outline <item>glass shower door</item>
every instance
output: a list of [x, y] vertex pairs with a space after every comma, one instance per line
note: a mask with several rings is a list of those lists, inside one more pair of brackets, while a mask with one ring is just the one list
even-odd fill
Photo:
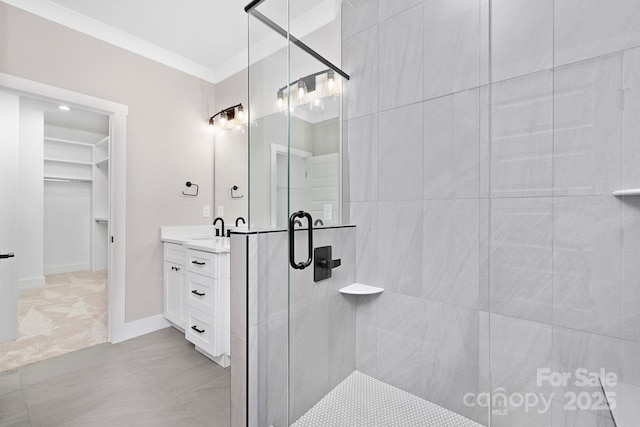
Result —
[[[342, 224], [342, 121], [341, 117], [343, 81], [340, 69], [333, 64], [340, 61], [340, 41], [335, 38], [340, 28], [339, 14], [327, 13], [318, 18], [318, 14], [327, 2], [309, 1], [266, 0], [249, 7], [249, 159], [250, 181], [249, 224], [257, 231], [255, 256], [258, 260], [256, 309], [249, 314], [250, 331], [254, 328], [254, 348], [249, 348], [248, 356], [255, 360], [254, 376], [250, 371], [248, 416], [250, 425], [282, 427], [292, 425], [339, 382], [354, 370], [353, 364], [343, 363], [336, 351], [344, 342], [353, 347], [355, 301], [339, 294], [336, 288], [354, 280], [342, 267], [334, 273], [334, 279], [314, 282], [315, 248], [332, 245], [335, 257], [342, 256], [346, 243], [336, 240], [342, 233], [330, 227]], [[355, 263], [351, 260], [348, 268], [352, 269]]]

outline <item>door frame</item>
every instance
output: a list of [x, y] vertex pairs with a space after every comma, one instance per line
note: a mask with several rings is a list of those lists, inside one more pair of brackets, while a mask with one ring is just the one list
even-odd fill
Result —
[[305, 158], [313, 157], [313, 153], [298, 149], [292, 148], [278, 144], [272, 143], [270, 144], [271, 156], [271, 160], [270, 162], [271, 166], [270, 170], [271, 178], [271, 228], [277, 228], [277, 155], [285, 155], [289, 154], [295, 156]]
[[109, 196], [110, 214], [109, 223], [110, 235], [114, 240], [109, 249], [108, 300], [108, 339], [112, 344], [128, 338], [125, 317], [125, 276], [126, 254], [126, 127], [128, 112], [128, 106], [88, 95], [21, 78], [10, 74], [0, 73], [0, 88], [14, 93], [58, 102], [62, 101], [71, 106], [76, 106], [110, 115], [110, 125], [111, 149], [109, 163], [110, 172], [109, 177]]

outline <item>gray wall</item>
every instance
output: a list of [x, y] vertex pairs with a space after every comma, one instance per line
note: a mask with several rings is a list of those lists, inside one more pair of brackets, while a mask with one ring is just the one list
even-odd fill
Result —
[[489, 412], [464, 406], [463, 395], [504, 387], [507, 392], [556, 393], [552, 410], [542, 414], [510, 408], [507, 415], [493, 414], [491, 426], [594, 426], [599, 416], [593, 412], [564, 412], [564, 390], [536, 386], [536, 368], [545, 366], [561, 372], [605, 367], [626, 382], [640, 385], [640, 378], [632, 368], [640, 359], [640, 200], [613, 198], [611, 190], [639, 187], [640, 145], [640, 10], [636, 2], [593, 0], [415, 0], [411, 1], [371, 0], [355, 9], [343, 4], [343, 68], [352, 76], [348, 86], [347, 117], [350, 218], [357, 227], [357, 281], [386, 288], [382, 296], [358, 299], [356, 369], [486, 424]]
[[[162, 245], [159, 239], [159, 226], [207, 224], [211, 218], [202, 218], [202, 205], [213, 205], [213, 140], [207, 129], [207, 119], [211, 114], [215, 86], [206, 82], [0, 2], [0, 72], [9, 74], [128, 105], [127, 136], [127, 200], [126, 321], [132, 321], [163, 313], [163, 292]], [[200, 184], [200, 195], [197, 199], [180, 197], [180, 193], [187, 179]]]

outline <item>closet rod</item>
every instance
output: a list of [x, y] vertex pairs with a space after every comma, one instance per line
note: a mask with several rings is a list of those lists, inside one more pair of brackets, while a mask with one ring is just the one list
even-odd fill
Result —
[[72, 179], [54, 178], [50, 178], [46, 177], [45, 176], [44, 181], [55, 182], [76, 183], [89, 183], [93, 182], [91, 180], [77, 179]]

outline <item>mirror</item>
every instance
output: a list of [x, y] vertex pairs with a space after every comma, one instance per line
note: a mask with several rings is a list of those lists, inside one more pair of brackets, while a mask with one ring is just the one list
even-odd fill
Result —
[[252, 195], [257, 204], [252, 206], [251, 219], [258, 228], [286, 228], [289, 215], [287, 195], [290, 188], [290, 212], [302, 210], [310, 213], [316, 222], [316, 226], [338, 224], [341, 216], [341, 155], [340, 96], [326, 96], [312, 99], [305, 103], [293, 107], [290, 119], [290, 130], [291, 146], [289, 159], [287, 159], [287, 123], [285, 113], [275, 113], [256, 120], [251, 129], [251, 145], [252, 173], [269, 179], [253, 180]]
[[[251, 227], [263, 229], [286, 229], [288, 217], [287, 192], [288, 187], [287, 146], [288, 137], [286, 107], [280, 111], [252, 120], [248, 128], [218, 132], [215, 137], [215, 204], [213, 216], [220, 216], [219, 207], [223, 206], [223, 215], [231, 227], [238, 216], [247, 219], [249, 205], [248, 170], [248, 159], [251, 159]], [[292, 211], [303, 210], [312, 214], [316, 227], [340, 224], [342, 215], [341, 169], [341, 98], [337, 89], [334, 94], [309, 93], [304, 100], [291, 108], [290, 202]], [[252, 135], [250, 153], [248, 147], [248, 132]]]

